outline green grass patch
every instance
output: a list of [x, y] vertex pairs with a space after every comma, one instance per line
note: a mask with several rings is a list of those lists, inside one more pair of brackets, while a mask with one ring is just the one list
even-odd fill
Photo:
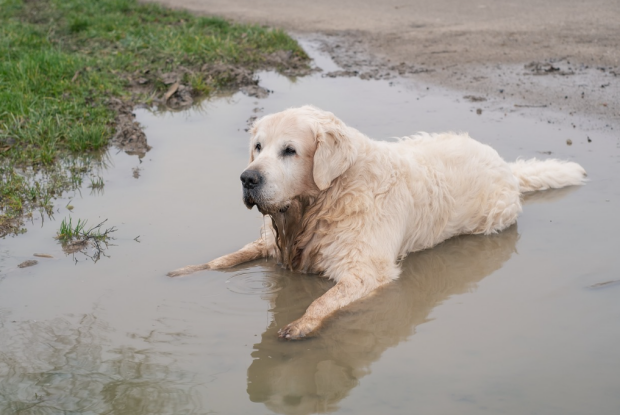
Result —
[[[87, 220], [78, 219], [74, 224], [71, 217], [63, 219], [57, 234], [56, 239], [60, 241], [66, 254], [73, 254], [80, 252], [95, 262], [99, 260], [102, 255], [106, 256], [105, 251], [109, 246], [109, 242], [114, 239], [111, 234], [116, 231], [115, 227], [108, 228], [104, 229], [103, 226], [107, 219], [94, 226], [87, 228]], [[92, 249], [92, 253], [88, 252]]]
[[115, 227], [105, 229], [102, 229], [102, 226], [108, 219], [100, 223], [87, 229], [87, 220], [78, 219], [74, 224], [70, 216], [68, 219], [64, 218], [61, 222], [60, 227], [57, 233], [56, 239], [63, 243], [76, 242], [81, 242], [90, 240], [97, 241], [105, 241], [111, 238], [110, 234], [116, 231]]
[[77, 223], [73, 224], [72, 222], [72, 218], [67, 219], [69, 220], [63, 219], [60, 225], [60, 228], [57, 234], [57, 239], [62, 242], [68, 242], [81, 237], [86, 233], [85, 229], [87, 222], [86, 220], [82, 221], [81, 219], [78, 219]]
[[105, 229], [101, 228], [107, 219], [100, 223], [87, 229], [87, 220], [78, 219], [74, 224], [70, 216], [69, 219], [64, 218], [61, 222], [59, 230], [57, 233], [56, 239], [65, 244], [84, 244], [88, 242], [107, 242], [111, 239], [114, 239], [109, 235], [117, 230], [115, 227]]
[[[132, 103], [147, 102], [167, 91], [170, 86], [161, 80], [164, 73], [182, 71], [182, 81], [191, 87], [192, 94], [204, 96], [235, 82], [235, 73], [226, 71], [210, 72], [208, 68], [215, 65], [253, 70], [274, 64], [270, 56], [281, 51], [303, 62], [308, 58], [297, 43], [282, 31], [257, 26], [233, 24], [220, 18], [194, 16], [187, 12], [166, 9], [154, 4], [139, 4], [133, 0], [0, 0], [0, 186], [0, 237], [20, 228], [7, 225], [30, 209], [41, 206], [43, 186], [36, 187], [36, 182], [23, 177], [22, 169], [61, 171], [67, 157], [79, 157], [105, 149], [115, 131], [116, 110], [108, 102], [113, 97]], [[68, 179], [67, 186], [57, 186], [54, 195], [75, 185], [75, 180]]]

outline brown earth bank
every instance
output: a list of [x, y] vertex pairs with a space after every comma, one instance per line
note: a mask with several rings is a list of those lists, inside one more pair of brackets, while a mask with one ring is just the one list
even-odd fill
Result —
[[620, 129], [620, 3], [616, 0], [594, 0], [586, 2], [575, 0], [535, 1], [485, 0], [471, 1], [449, 0], [386, 0], [379, 2], [368, 0], [315, 1], [267, 0], [155, 0], [165, 5], [241, 21], [280, 27], [296, 34], [307, 36], [311, 34], [324, 42], [325, 48], [343, 68], [370, 77], [383, 77], [398, 74], [457, 90], [478, 100], [499, 101], [501, 109], [521, 110], [546, 108], [570, 116], [587, 116], [586, 128]]
[[[261, 64], [253, 68], [223, 63], [206, 63], [194, 68], [180, 66], [173, 72], [160, 73], [152, 74], [150, 70], [139, 70], [132, 74], [124, 75], [132, 92], [137, 96], [141, 93], [148, 93], [153, 96], [152, 103], [171, 111], [186, 109], [195, 103], [194, 99], [204, 97], [204, 93], [195, 90], [187, 83], [182, 82], [184, 75], [194, 76], [198, 74], [206, 79], [209, 84], [222, 84], [226, 90], [240, 90], [247, 95], [261, 97], [267, 96], [269, 91], [259, 86], [259, 81], [255, 75], [255, 71], [267, 69], [276, 70], [287, 76], [304, 76], [315, 70], [309, 66], [308, 58], [297, 56], [289, 51], [280, 50], [264, 56]], [[140, 124], [136, 122], [133, 110], [136, 104], [143, 105], [139, 99], [134, 98], [128, 101], [123, 101], [117, 98], [110, 98], [108, 104], [116, 113], [116, 131], [111, 140], [112, 144], [129, 154], [135, 154], [143, 157], [151, 148], [147, 142], [146, 136]], [[166, 92], [158, 94], [153, 91], [153, 86], [157, 81], [166, 86]]]

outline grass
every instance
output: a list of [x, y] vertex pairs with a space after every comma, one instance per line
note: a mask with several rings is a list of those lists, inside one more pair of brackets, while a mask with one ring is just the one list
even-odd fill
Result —
[[91, 178], [91, 184], [90, 182], [89, 188], [93, 189], [94, 190], [100, 190], [104, 188], [104, 182], [102, 178], [100, 177], [98, 177], [93, 180]]
[[88, 221], [82, 221], [80, 218], [74, 226], [70, 217], [69, 220], [63, 219], [61, 223], [60, 228], [57, 235], [57, 239], [62, 242], [69, 242], [82, 237], [85, 233], [85, 227]]
[[116, 231], [116, 227], [109, 228], [103, 231], [101, 229], [102, 225], [107, 221], [107, 219], [100, 223], [86, 230], [87, 220], [83, 220], [79, 219], [74, 225], [72, 222], [72, 218], [67, 219], [63, 219], [56, 237], [61, 243], [80, 242], [91, 240], [100, 242], [108, 240], [111, 233]]
[[[0, 0], [0, 179], [0, 236], [19, 231], [19, 219], [33, 209], [45, 205], [76, 184], [75, 174], [64, 170], [67, 158], [78, 158], [104, 150], [115, 131], [115, 111], [108, 101], [113, 97], [132, 103], [149, 103], [170, 88], [162, 79], [162, 74], [177, 71], [182, 72], [182, 82], [191, 86], [193, 95], [207, 95], [234, 82], [234, 74], [220, 71], [215, 76], [207, 69], [213, 65], [230, 65], [255, 70], [269, 62], [269, 55], [282, 50], [301, 60], [308, 58], [297, 43], [283, 32], [258, 26], [233, 24], [219, 18], [194, 16], [186, 12], [166, 9], [154, 4], [139, 4], [134, 0]], [[66, 176], [67, 180], [51, 189], [25, 177], [23, 170], [33, 171], [35, 176], [42, 170]]]
[[[100, 259], [101, 255], [105, 255], [105, 250], [107, 249], [109, 241], [113, 238], [109, 235], [117, 230], [113, 227], [102, 230], [103, 225], [108, 219], [86, 230], [87, 221], [78, 219], [74, 225], [70, 216], [69, 219], [63, 219], [56, 237], [63, 245], [63, 250], [68, 253], [73, 253], [80, 252], [96, 262]], [[92, 245], [95, 251], [91, 254], [88, 253], [88, 249]]]

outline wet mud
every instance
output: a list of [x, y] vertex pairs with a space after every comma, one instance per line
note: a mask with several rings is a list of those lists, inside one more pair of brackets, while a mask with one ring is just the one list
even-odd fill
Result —
[[[486, 108], [478, 114], [482, 101], [394, 75], [389, 79], [362, 79], [358, 76], [322, 76], [344, 70], [319, 50], [321, 44], [302, 41], [323, 71], [303, 78], [287, 78], [272, 72], [260, 72], [258, 86], [271, 92], [263, 98], [240, 92], [203, 102], [184, 111], [134, 110], [152, 148], [140, 159], [115, 149], [98, 173], [105, 185], [97, 191], [86, 184], [60, 202], [51, 217], [34, 215], [25, 235], [0, 239], [0, 413], [97, 413], [134, 414], [273, 413], [289, 414], [338, 413], [581, 414], [613, 414], [620, 405], [617, 386], [620, 381], [620, 313], [617, 248], [620, 244], [620, 140], [609, 131], [580, 128], [590, 121], [548, 123], [557, 115], [549, 108], [537, 108], [535, 115]], [[334, 112], [347, 123], [376, 139], [390, 140], [419, 131], [468, 131], [471, 136], [494, 147], [505, 159], [554, 157], [580, 162], [589, 173], [586, 186], [524, 195], [524, 210], [516, 225], [495, 236], [462, 236], [405, 258], [399, 280], [334, 316], [314, 338], [298, 342], [278, 341], [277, 330], [300, 316], [308, 305], [333, 285], [329, 280], [286, 271], [271, 261], [256, 261], [225, 271], [206, 271], [176, 280], [164, 274], [186, 264], [201, 263], [230, 252], [259, 237], [262, 216], [242, 204], [239, 176], [248, 162], [248, 125], [254, 117], [309, 103]], [[70, 217], [117, 227], [113, 239], [98, 262], [79, 252], [66, 253], [55, 237], [62, 219]], [[19, 268], [26, 261], [39, 261], [35, 266]]]
[[[300, 56], [290, 51], [281, 50], [263, 56], [261, 61], [252, 67], [220, 62], [210, 63], [195, 67], [180, 66], [177, 70], [169, 72], [157, 72], [149, 70], [137, 70], [132, 73], [123, 75], [131, 92], [136, 96], [140, 93], [151, 95], [151, 105], [159, 106], [163, 110], [180, 110], [187, 109], [205, 98], [205, 91], [194, 90], [188, 81], [194, 77], [203, 78], [207, 85], [226, 86], [217, 91], [208, 91], [221, 95], [233, 91], [240, 90], [250, 96], [265, 98], [269, 91], [259, 86], [255, 72], [263, 70], [277, 70], [280, 74], [291, 77], [307, 76], [318, 69], [310, 65], [307, 56]], [[135, 119], [134, 107], [138, 102], [135, 98], [125, 101], [114, 98], [109, 99], [108, 106], [116, 113], [115, 126], [115, 133], [110, 142], [113, 146], [130, 154], [142, 157], [151, 149], [141, 125]], [[165, 86], [164, 92], [157, 88], [158, 84]], [[146, 107], [143, 102], [139, 105]]]

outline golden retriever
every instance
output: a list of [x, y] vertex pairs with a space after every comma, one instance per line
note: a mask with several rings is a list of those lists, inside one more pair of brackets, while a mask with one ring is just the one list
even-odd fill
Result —
[[576, 163], [552, 159], [505, 162], [494, 149], [472, 139], [466, 134], [417, 134], [392, 143], [372, 140], [357, 130], [346, 125], [332, 114], [311, 106], [304, 106], [265, 116], [255, 122], [251, 130], [249, 167], [241, 174], [244, 202], [249, 209], [255, 205], [262, 214], [270, 217], [271, 223], [264, 227], [261, 238], [232, 253], [203, 264], [184, 267], [167, 274], [174, 277], [205, 269], [221, 269], [259, 258], [274, 257], [284, 266], [293, 270], [323, 275], [336, 282], [335, 286], [311, 304], [302, 317], [281, 329], [278, 336], [288, 339], [302, 338], [317, 330], [328, 316], [354, 301], [369, 295], [378, 288], [399, 277], [399, 260], [409, 253], [430, 248], [458, 234], [492, 234], [503, 230], [515, 222], [522, 208], [520, 194], [527, 192], [583, 184], [586, 171]]

